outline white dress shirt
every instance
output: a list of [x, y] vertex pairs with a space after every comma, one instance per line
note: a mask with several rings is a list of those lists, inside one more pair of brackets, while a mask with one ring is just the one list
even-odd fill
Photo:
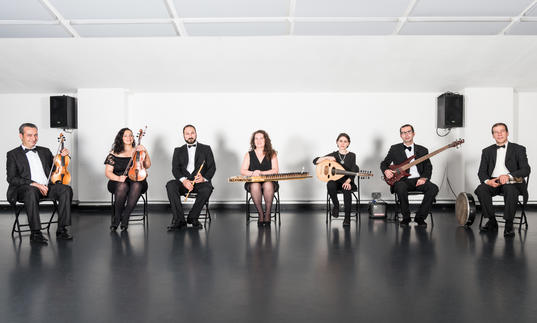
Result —
[[[195, 157], [197, 146], [197, 141], [192, 144], [192, 145], [196, 145], [194, 146], [188, 147], [189, 144], [187, 144], [187, 148], [188, 156], [188, 163], [186, 168], [188, 172], [192, 174], [195, 170]], [[185, 177], [180, 178], [181, 183], [182, 182], [187, 178]]]
[[[407, 178], [416, 178], [420, 177], [419, 173], [417, 169], [417, 166], [411, 166], [409, 170], [410, 176]], [[406, 147], [411, 147], [411, 148], [410, 152], [409, 150], [405, 148], [405, 153], [407, 157], [408, 158], [414, 155], [414, 144], [413, 144], [410, 146], [403, 145]], [[412, 162], [416, 159], [412, 159], [411, 162]]]
[[[509, 170], [506, 168], [505, 163], [506, 153], [508, 145], [508, 142], [505, 143], [505, 148], [497, 148], [496, 162], [495, 165], [494, 169], [491, 176], [494, 178], [501, 176], [499, 175], [504, 175], [509, 174]], [[510, 178], [512, 178], [511, 175]]]
[[[29, 163], [31, 175], [31, 181], [44, 185], [48, 185], [48, 178], [44, 171], [43, 166], [37, 151], [27, 151], [26, 154]], [[22, 145], [20, 146], [24, 149], [28, 149]]]

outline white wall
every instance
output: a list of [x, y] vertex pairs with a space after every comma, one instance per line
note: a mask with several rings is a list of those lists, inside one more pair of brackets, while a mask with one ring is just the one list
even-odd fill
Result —
[[[436, 136], [436, 98], [440, 93], [320, 93], [316, 94], [306, 93], [227, 93], [182, 94], [176, 93], [130, 93], [123, 89], [80, 89], [77, 94], [79, 101], [79, 129], [75, 131], [77, 144], [73, 149], [73, 173], [77, 174], [73, 186], [80, 202], [109, 202], [103, 162], [117, 131], [126, 125], [135, 130], [147, 125], [148, 129], [144, 142], [150, 152], [153, 164], [149, 171], [150, 201], [166, 202], [165, 184], [171, 177], [171, 161], [173, 148], [184, 143], [181, 134], [182, 127], [189, 122], [197, 125], [199, 141], [211, 145], [216, 158], [217, 170], [214, 180], [213, 201], [243, 201], [244, 192], [240, 184], [227, 182], [227, 178], [238, 174], [242, 159], [247, 150], [250, 136], [254, 130], [265, 129], [270, 134], [274, 148], [278, 151], [281, 171], [300, 171], [304, 166], [306, 171], [314, 172], [312, 158], [335, 150], [335, 137], [342, 131], [349, 133], [352, 140], [350, 149], [357, 153], [360, 168], [374, 171], [374, 179], [362, 181], [362, 198], [367, 199], [372, 191], [381, 191], [384, 197], [391, 198], [387, 185], [380, 180], [379, 164], [391, 144], [399, 142], [398, 127], [404, 123], [412, 123], [416, 130], [416, 142], [433, 150], [462, 137], [467, 141], [461, 149], [451, 149], [433, 158], [433, 182], [442, 185], [439, 200], [454, 200], [443, 177], [447, 171], [455, 193], [462, 191], [472, 192], [477, 184], [477, 169], [481, 149], [493, 142], [490, 132], [490, 124], [502, 120], [511, 126], [511, 139], [527, 146], [530, 163], [535, 160], [534, 127], [530, 121], [536, 117], [537, 92], [515, 93], [512, 88], [468, 88], [463, 91], [466, 103], [465, 128], [455, 129], [446, 138]], [[5, 139], [0, 145], [3, 152], [18, 145], [17, 126], [24, 121], [32, 121], [40, 125], [40, 144], [55, 150], [57, 131], [48, 129], [48, 94], [0, 94], [0, 108], [3, 113], [1, 132]], [[323, 201], [325, 194], [325, 184], [315, 179], [281, 182], [282, 201]], [[5, 201], [6, 181], [0, 181], [0, 201]], [[536, 201], [537, 187], [532, 184], [529, 198]], [[5, 157], [0, 162], [5, 170]]]

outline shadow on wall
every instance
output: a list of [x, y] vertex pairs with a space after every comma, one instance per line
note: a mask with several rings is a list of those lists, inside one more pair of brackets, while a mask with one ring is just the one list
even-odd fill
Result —
[[[380, 164], [389, 149], [384, 147], [384, 142], [381, 136], [377, 134], [373, 139], [372, 145], [373, 151], [371, 155], [366, 157], [361, 163], [357, 163], [361, 171], [370, 171], [375, 175], [367, 179], [362, 179], [360, 183], [360, 191], [362, 202], [366, 201], [371, 199], [371, 194], [374, 192], [380, 192], [383, 199], [388, 200], [392, 199], [392, 195], [390, 191], [390, 188], [383, 179], [383, 175], [380, 169]], [[361, 156], [356, 156], [359, 161]]]
[[[90, 150], [84, 149], [81, 147], [88, 147], [90, 141], [82, 136], [78, 136], [78, 158], [78, 173], [76, 178], [78, 181], [76, 184], [78, 191], [78, 197], [81, 202], [110, 202], [110, 196], [107, 187], [108, 180], [105, 175], [105, 166], [104, 162], [109, 152], [108, 148], [104, 155], [96, 157], [92, 155]], [[95, 162], [99, 162], [96, 166]]]
[[230, 177], [239, 175], [242, 159], [234, 152], [227, 147], [227, 143], [228, 141], [224, 133], [220, 132], [217, 135], [218, 141], [215, 146], [211, 145], [215, 159], [216, 167], [216, 172], [213, 181], [214, 191], [211, 199], [218, 201], [242, 201], [244, 198], [244, 191], [242, 183], [228, 183], [228, 178]]
[[[286, 152], [295, 152], [291, 155], [287, 156], [278, 156], [278, 160], [280, 164], [280, 172], [298, 172], [303, 171], [308, 172], [314, 177], [309, 179], [284, 181], [280, 182], [280, 192], [283, 188], [282, 197], [283, 201], [287, 200], [310, 201], [318, 199], [313, 194], [312, 185], [316, 185], [320, 183], [315, 179], [315, 169], [312, 163], [314, 156], [297, 159], [293, 156], [303, 156], [311, 153], [313, 149], [310, 144], [301, 137], [297, 135], [294, 135], [286, 141], [288, 145], [284, 148]], [[282, 158], [286, 158], [286, 169], [281, 168]]]
[[[460, 151], [455, 149], [450, 154], [446, 155], [445, 168], [436, 170], [441, 174], [442, 178], [439, 183], [435, 183], [439, 186], [439, 193], [436, 200], [443, 199], [451, 199], [456, 200], [458, 194], [464, 191], [465, 186], [464, 181], [464, 166], [463, 155]], [[473, 193], [473, 188], [472, 190], [467, 193]], [[433, 164], [433, 173], [435, 170]], [[476, 179], [477, 177], [477, 169], [476, 171]]]
[[169, 180], [173, 179], [172, 168], [172, 162], [173, 150], [169, 151], [169, 148], [164, 146], [165, 139], [163, 136], [157, 135], [152, 140], [151, 151], [149, 151], [152, 163], [151, 167], [148, 171], [148, 177], [147, 179], [149, 187], [148, 192], [148, 197], [151, 202], [164, 202], [168, 201], [165, 185]]

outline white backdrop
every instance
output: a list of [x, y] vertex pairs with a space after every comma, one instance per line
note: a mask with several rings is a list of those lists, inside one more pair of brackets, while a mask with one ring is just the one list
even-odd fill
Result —
[[[359, 166], [365, 170], [372, 170], [375, 175], [373, 179], [362, 181], [362, 199], [367, 200], [372, 192], [380, 191], [386, 199], [391, 199], [387, 185], [380, 180], [379, 164], [391, 144], [399, 142], [398, 127], [405, 123], [413, 124], [416, 131], [415, 141], [433, 150], [461, 137], [467, 141], [461, 149], [452, 149], [433, 158], [433, 181], [441, 187], [439, 200], [454, 200], [445, 180], [446, 171], [455, 192], [465, 191], [472, 192], [478, 182], [476, 173], [481, 149], [493, 142], [490, 132], [491, 123], [502, 121], [511, 126], [510, 139], [526, 146], [531, 166], [536, 159], [537, 144], [533, 140], [535, 133], [532, 121], [536, 118], [537, 92], [515, 93], [512, 88], [468, 88], [460, 91], [465, 95], [465, 127], [453, 130], [446, 138], [436, 136], [436, 97], [441, 93], [246, 93], [133, 93], [123, 89], [80, 89], [74, 94], [79, 100], [79, 129], [67, 137], [67, 146], [72, 150], [75, 198], [82, 203], [109, 203], [103, 162], [117, 131], [125, 125], [135, 130], [147, 125], [148, 129], [144, 142], [150, 153], [153, 165], [149, 171], [150, 202], [167, 202], [164, 184], [171, 178], [171, 161], [173, 148], [184, 143], [181, 133], [182, 127], [189, 122], [197, 126], [199, 142], [211, 145], [216, 159], [217, 169], [214, 180], [215, 190], [211, 199], [215, 202], [243, 202], [244, 192], [240, 184], [226, 182], [229, 176], [238, 175], [241, 161], [247, 151], [251, 132], [262, 128], [270, 134], [274, 148], [279, 152], [280, 171], [299, 171], [304, 167], [306, 171], [314, 173], [313, 158], [335, 150], [335, 138], [339, 132], [347, 132], [351, 137], [350, 150], [357, 154]], [[19, 124], [26, 121], [35, 122], [40, 128], [40, 144], [55, 150], [57, 130], [48, 128], [49, 120], [48, 97], [56, 93], [40, 94], [0, 94], [0, 108], [3, 113], [1, 131], [4, 139], [0, 145], [2, 151], [6, 152], [20, 143], [17, 134]], [[284, 202], [304, 201], [322, 202], [325, 196], [325, 184], [315, 179], [281, 182], [281, 197]], [[0, 181], [0, 201], [5, 203], [6, 181]], [[530, 185], [530, 200], [537, 194], [536, 185]], [[0, 164], [5, 170], [5, 157], [0, 160]]]

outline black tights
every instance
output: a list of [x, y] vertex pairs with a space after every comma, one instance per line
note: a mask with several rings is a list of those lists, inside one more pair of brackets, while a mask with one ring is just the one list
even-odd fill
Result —
[[[251, 183], [249, 188], [252, 199], [256, 208], [258, 212], [259, 217], [259, 221], [263, 221], [263, 216], [265, 213], [264, 221], [270, 221], [271, 217], [271, 208], [275, 190], [274, 189], [274, 184], [271, 182], [263, 182], [261, 183]], [[265, 212], [263, 212], [262, 201], [262, 197], [264, 197], [265, 203]]]
[[120, 223], [122, 227], [128, 227], [129, 218], [131, 213], [135, 207], [142, 193], [144, 186], [144, 182], [132, 182], [116, 182], [114, 194], [115, 194], [114, 214], [112, 218], [112, 225], [117, 227]]

